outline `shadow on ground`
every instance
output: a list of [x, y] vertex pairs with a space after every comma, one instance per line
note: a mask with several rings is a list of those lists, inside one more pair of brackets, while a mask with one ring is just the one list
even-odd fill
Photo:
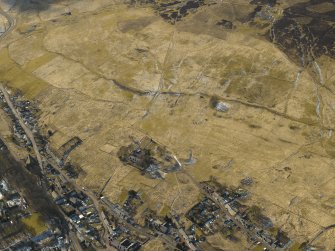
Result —
[[22, 12], [30, 12], [47, 10], [52, 4], [64, 2], [64, 0], [2, 0], [5, 4], [12, 5], [13, 5], [13, 7]]

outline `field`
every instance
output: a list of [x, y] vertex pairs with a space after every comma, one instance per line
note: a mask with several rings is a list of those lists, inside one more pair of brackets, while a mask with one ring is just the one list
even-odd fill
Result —
[[[72, 152], [68, 159], [83, 170], [77, 182], [83, 186], [98, 191], [103, 183], [112, 175], [112, 180], [103, 194], [115, 202], [123, 202], [129, 189], [142, 192], [149, 207], [164, 216], [171, 209], [183, 214], [199, 200], [200, 192], [192, 180], [203, 181], [213, 176], [221, 183], [237, 186], [244, 177], [252, 177], [254, 184], [250, 189], [252, 196], [248, 203], [260, 205], [269, 217], [298, 243], [308, 240], [324, 227], [335, 223], [334, 201], [335, 179], [333, 160], [335, 155], [334, 108], [335, 59], [328, 55], [319, 56], [314, 64], [302, 67], [280, 48], [267, 39], [265, 26], [243, 22], [253, 9], [242, 1], [228, 1], [200, 8], [173, 25], [161, 18], [150, 4], [136, 5], [126, 4], [121, 1], [95, 1], [81, 0], [55, 3], [30, 13], [13, 10], [20, 18], [13, 33], [4, 40], [0, 50], [0, 80], [38, 104], [41, 111], [39, 123], [44, 132], [51, 130], [56, 133], [49, 140], [55, 150], [75, 136], [83, 140], [83, 144]], [[194, 165], [183, 166], [183, 171], [167, 175], [164, 180], [153, 180], [143, 176], [133, 167], [123, 165], [117, 156], [118, 149], [146, 135], [164, 145], [180, 159], [186, 159], [191, 149], [197, 161]], [[213, 247], [237, 250], [237, 246], [218, 235], [210, 238]], [[209, 102], [213, 96], [230, 106], [226, 113], [215, 110]], [[26, 223], [38, 233], [45, 229], [38, 221], [38, 216], [34, 215]], [[233, 20], [234, 29], [224, 29], [216, 24], [223, 19]], [[164, 250], [160, 242], [147, 244], [146, 250]], [[312, 11], [323, 13], [327, 5], [313, 6]], [[280, 8], [303, 1], [281, 1]], [[323, 244], [329, 248], [333, 243], [327, 237]], [[282, 9], [277, 9], [276, 18], [280, 18]], [[63, 15], [70, 10], [72, 15]], [[321, 76], [317, 67], [321, 67]]]
[[22, 219], [22, 221], [26, 226], [31, 233], [35, 236], [38, 235], [47, 230], [47, 226], [45, 224], [41, 219], [41, 216], [37, 213], [33, 213], [33, 214], [27, 217]]

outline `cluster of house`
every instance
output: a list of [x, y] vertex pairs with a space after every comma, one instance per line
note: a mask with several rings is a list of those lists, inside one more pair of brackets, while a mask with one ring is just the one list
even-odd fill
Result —
[[[134, 222], [128, 213], [121, 207], [119, 205], [113, 204], [108, 201], [107, 204], [111, 210], [107, 210], [102, 213], [103, 217], [104, 225], [107, 226], [108, 235], [109, 242], [108, 244], [118, 250], [127, 251], [135, 251], [140, 249], [149, 239], [143, 236], [142, 237], [137, 234], [129, 229], [128, 224], [135, 226]], [[124, 223], [127, 222], [127, 224]]]
[[[99, 219], [98, 213], [94, 206], [86, 194], [72, 190], [64, 177], [54, 168], [49, 163], [45, 168], [48, 182], [48, 186], [51, 194], [55, 202], [61, 209], [66, 217], [67, 221], [75, 228], [79, 239], [85, 244], [98, 243], [100, 239], [99, 231], [102, 229], [102, 225]], [[46, 157], [48, 156], [46, 140], [44, 138], [39, 132], [37, 121], [33, 114], [37, 111], [30, 101], [23, 100], [19, 95], [15, 94], [10, 97], [11, 100], [16, 110], [26, 125], [34, 134], [35, 139], [39, 147], [40, 153]], [[3, 93], [0, 92], [0, 99], [2, 107], [7, 114], [12, 119], [14, 136], [19, 143], [29, 149], [31, 147], [31, 143], [20, 124], [12, 112], [5, 99]], [[64, 157], [62, 159], [65, 163], [66, 156], [76, 147], [82, 143], [80, 139], [74, 139], [64, 146]], [[71, 178], [77, 178], [78, 174], [73, 166], [67, 163], [61, 166], [66, 172], [67, 176]], [[42, 236], [50, 238], [49, 232]], [[34, 160], [34, 158], [30, 156], [29, 160]], [[33, 162], [32, 164], [26, 166], [34, 166]]]
[[144, 218], [144, 222], [145, 226], [146, 227], [155, 231], [174, 236], [176, 238], [178, 238], [176, 227], [171, 218], [167, 216], [164, 217], [156, 215], [152, 210], [148, 209], [147, 209], [143, 212], [142, 217]]
[[133, 217], [136, 213], [138, 208], [144, 203], [141, 197], [140, 193], [133, 190], [129, 190], [127, 196], [122, 205], [110, 202], [107, 198], [101, 196], [101, 201], [106, 205], [105, 209], [102, 214], [103, 220], [109, 234], [109, 245], [112, 246], [118, 250], [138, 250], [150, 239], [145, 235], [138, 234], [141, 233], [139, 226], [135, 221]]
[[121, 161], [137, 168], [141, 171], [142, 174], [154, 179], [160, 179], [164, 178], [165, 174], [168, 173], [178, 171], [180, 170], [182, 166], [178, 159], [164, 147], [163, 147], [149, 137], [145, 137], [138, 142], [134, 142], [128, 146], [120, 148], [118, 152], [118, 156]]
[[79, 175], [77, 171], [73, 165], [69, 162], [67, 162], [62, 168], [65, 170], [66, 174], [69, 178], [74, 179], [78, 178]]
[[185, 228], [184, 224], [180, 222], [181, 220], [180, 216], [173, 213], [165, 216], [159, 216], [149, 209], [147, 209], [143, 212], [142, 216], [145, 220], [145, 227], [152, 230], [153, 232], [165, 235], [167, 237], [172, 241], [178, 250], [191, 250], [195, 251], [199, 249], [197, 244], [205, 240], [204, 238], [197, 238], [195, 230], [192, 226], [189, 228]]
[[20, 242], [26, 239], [29, 233], [25, 231], [20, 231], [19, 225], [20, 219], [25, 216], [29, 215], [26, 202], [24, 198], [20, 196], [18, 192], [10, 187], [7, 181], [3, 179], [4, 180], [0, 180], [0, 241], [0, 250], [4, 250], [13, 246], [16, 242]]
[[220, 209], [212, 200], [206, 197], [204, 199], [194, 206], [187, 212], [186, 217], [192, 222], [199, 228], [200, 228], [204, 235], [208, 235], [216, 233], [224, 227], [224, 225], [231, 226], [231, 221], [223, 216]]
[[[291, 241], [284, 232], [278, 231], [275, 236], [267, 230], [273, 226], [272, 221], [258, 211], [240, 203], [249, 196], [248, 191], [242, 188], [227, 188], [213, 181], [200, 183], [205, 196], [201, 201], [189, 210], [186, 216], [193, 224], [190, 228], [185, 230], [179, 223], [177, 217], [159, 217], [153, 213], [145, 214], [145, 228], [156, 234], [162, 234], [170, 237], [180, 250], [197, 250], [197, 244], [205, 239], [204, 236], [213, 234], [219, 231], [234, 231], [238, 224], [254, 234], [255, 242], [262, 240], [275, 249], [285, 249], [290, 246]], [[144, 203], [140, 195], [134, 191], [129, 191], [128, 196], [122, 206], [111, 203], [105, 198], [101, 197], [101, 202], [106, 204], [108, 210], [104, 212], [103, 222], [100, 221], [99, 214], [89, 197], [83, 191], [76, 191], [67, 181], [52, 165], [48, 164], [46, 170], [49, 191], [55, 202], [61, 209], [70, 225], [76, 230], [77, 236], [83, 246], [95, 245], [100, 246], [101, 240], [100, 234], [104, 224], [109, 234], [109, 245], [119, 250], [139, 250], [144, 243], [148, 240], [148, 236], [141, 236], [133, 230], [138, 227], [132, 217], [136, 212], [137, 208]], [[150, 138], [146, 137], [141, 140], [120, 149], [118, 155], [121, 161], [137, 168], [143, 173], [152, 178], [163, 178], [166, 173], [181, 170], [181, 164], [176, 157], [166, 149]], [[6, 181], [1, 181], [0, 186], [0, 225], [8, 215], [8, 211], [17, 208], [24, 210], [27, 205], [23, 198], [17, 193], [8, 194]], [[54, 246], [65, 247], [68, 243], [66, 238], [58, 231], [47, 230], [38, 236], [31, 238], [25, 238], [17, 245], [27, 245], [31, 243], [41, 245], [52, 242]], [[11, 100], [27, 126], [38, 135], [38, 127], [34, 118], [30, 101], [22, 101], [15, 95]], [[59, 160], [60, 167], [64, 169], [69, 177], [76, 178], [76, 172], [71, 165], [64, 165], [65, 160], [72, 150], [81, 144], [81, 139], [74, 138], [63, 146], [64, 153], [63, 158]], [[15, 137], [29, 147], [30, 143], [20, 125], [5, 102], [0, 91], [0, 98], [3, 102], [3, 107], [13, 120]], [[244, 186], [250, 186], [253, 182], [251, 178], [246, 178], [240, 182]], [[215, 107], [219, 110], [227, 109], [218, 101]], [[196, 228], [200, 229], [202, 234], [196, 233]], [[227, 211], [222, 210], [223, 206]], [[4, 147], [0, 143], [0, 148]]]
[[[37, 121], [34, 115], [37, 111], [37, 110], [30, 101], [22, 100], [20, 96], [16, 94], [10, 97], [11, 100], [17, 111], [27, 127], [34, 133], [38, 133], [38, 126]], [[19, 122], [14, 115], [5, 100], [4, 95], [1, 91], [0, 93], [0, 104], [2, 108], [11, 119], [13, 123], [13, 135], [15, 140], [20, 144], [26, 147], [31, 147], [32, 145], [29, 139], [25, 133]]]
[[[110, 245], [119, 250], [134, 250], [132, 249], [125, 249], [125, 247], [121, 247], [123, 243], [133, 243], [131, 247], [139, 247], [145, 244], [148, 240], [154, 236], [156, 237], [160, 235], [165, 236], [173, 246], [180, 250], [189, 250], [191, 245], [194, 248], [190, 250], [198, 250], [196, 246], [198, 242], [204, 241], [203, 239], [199, 240], [195, 238], [195, 234], [191, 231], [185, 229], [179, 222], [180, 218], [177, 216], [159, 216], [147, 207], [144, 211], [140, 211], [141, 216], [140, 219], [141, 223], [135, 221], [133, 217], [139, 213], [138, 210], [144, 203], [141, 192], [137, 192], [133, 190], [130, 190], [126, 199], [121, 204], [123, 205], [111, 203], [108, 199], [101, 197], [101, 201], [106, 205], [106, 213], [104, 213], [103, 220], [107, 229], [110, 234]], [[140, 236], [142, 232], [144, 236]]]
[[30, 141], [26, 135], [24, 131], [19, 122], [12, 113], [10, 108], [7, 104], [4, 98], [4, 96], [2, 92], [0, 92], [0, 103], [3, 109], [6, 113], [11, 119], [13, 123], [13, 129], [12, 127], [13, 132], [13, 136], [14, 138], [18, 143], [28, 147], [31, 146], [31, 142]]
[[114, 221], [112, 224], [113, 226], [112, 232], [110, 233], [109, 240], [109, 245], [112, 246], [118, 250], [125, 251], [134, 251], [139, 250], [142, 246], [148, 240], [145, 238], [141, 238], [137, 235], [136, 235], [132, 232], [125, 226]]
[[[173, 219], [169, 217], [165, 217], [157, 216], [154, 212], [147, 208], [143, 212], [141, 211], [140, 223], [136, 222], [133, 217], [138, 214], [138, 209], [143, 205], [143, 201], [141, 197], [141, 193], [130, 190], [126, 199], [121, 205], [112, 203], [102, 196], [101, 201], [107, 206], [104, 215], [105, 224], [110, 235], [109, 239], [110, 243], [109, 244], [119, 250], [137, 250], [142, 246], [150, 239], [162, 235], [169, 239], [172, 244], [180, 250], [189, 250], [185, 242], [184, 238], [180, 236], [179, 230], [173, 221]], [[124, 246], [127, 243], [128, 247]]]
[[[59, 207], [72, 228], [76, 230], [77, 236], [83, 246], [88, 246], [92, 244], [96, 246], [100, 246], [100, 235], [103, 225], [100, 219], [97, 211], [93, 204], [85, 193], [74, 190], [63, 175], [55, 168], [49, 164], [44, 169], [47, 180], [48, 189], [55, 202]], [[110, 245], [119, 250], [138, 250], [148, 239], [148, 237], [139, 236], [138, 233], [129, 230], [128, 225], [137, 226], [131, 215], [135, 215], [136, 209], [144, 202], [136, 191], [129, 191], [127, 199], [122, 206], [108, 202], [108, 207], [111, 211], [114, 221], [108, 221], [110, 227]], [[140, 148], [133, 149], [133, 154], [130, 154], [138, 168], [155, 178], [162, 178], [165, 172], [180, 170], [181, 164], [167, 151], [149, 138], [144, 138], [140, 144]], [[60, 151], [62, 156], [54, 158], [47, 146], [41, 142], [37, 142], [40, 149], [40, 153], [47, 158], [52, 157], [62, 169], [66, 171], [67, 176], [71, 178], [76, 178], [78, 174], [73, 166], [66, 162], [67, 156], [77, 147], [81, 144], [81, 140], [75, 137], [61, 147]], [[40, 136], [36, 121], [33, 114], [30, 110], [34, 110], [29, 101], [20, 101], [17, 95], [11, 98], [11, 99], [18, 113], [23, 119], [25, 123], [34, 133], [35, 138], [45, 140]], [[24, 146], [29, 148], [31, 145], [20, 125], [2, 97], [4, 109], [12, 119], [16, 133], [16, 137], [22, 141], [27, 140]], [[56, 236], [48, 230], [40, 235], [35, 241], [44, 242]], [[104, 197], [101, 202], [108, 201]], [[35, 160], [31, 156], [29, 160]], [[107, 222], [107, 218], [102, 220]]]
[[39, 128], [38, 127], [37, 121], [34, 115], [37, 111], [37, 109], [33, 106], [31, 102], [26, 100], [21, 100], [21, 98], [17, 95], [11, 97], [11, 100], [17, 111], [20, 115], [24, 122], [30, 129], [33, 133], [38, 132]]
[[[35, 115], [39, 111], [33, 103], [28, 100], [26, 100], [18, 94], [14, 95], [10, 96], [11, 101], [16, 111], [22, 119], [24, 123], [31, 131], [34, 135], [35, 141], [39, 148], [41, 154], [45, 153], [45, 149], [47, 141], [41, 134], [38, 126], [38, 122]], [[8, 105], [4, 97], [4, 95], [0, 90], [0, 107], [5, 111], [8, 116], [12, 121], [13, 130], [13, 137], [16, 142], [22, 146], [28, 148], [28, 149], [32, 147], [32, 144], [26, 134], [24, 130]]]
[[[252, 239], [256, 243], [260, 241], [277, 250], [286, 250], [292, 243], [292, 242], [285, 232], [279, 230], [275, 233], [269, 231], [273, 226], [271, 219], [261, 213], [261, 209], [256, 206], [252, 206], [250, 207], [241, 203], [243, 199], [247, 198], [248, 194], [246, 190], [240, 188], [232, 189], [222, 186], [215, 182], [203, 182], [201, 185], [203, 191], [212, 202], [217, 201], [226, 210], [219, 210], [226, 214], [226, 218], [231, 221], [232, 226], [238, 224], [244, 228], [248, 233], [253, 235]], [[203, 202], [201, 210], [196, 211], [199, 218], [199, 213], [207, 212], [211, 208], [205, 207]], [[213, 216], [208, 217], [209, 225], [213, 224], [215, 221], [211, 220]], [[205, 224], [201, 229], [207, 230], [208, 226]], [[246, 183], [250, 184], [250, 180], [247, 180]], [[197, 219], [197, 215], [191, 219]]]
[[140, 242], [136, 241], [133, 241], [127, 238], [124, 238], [121, 242], [117, 242], [112, 240], [111, 242], [112, 246], [113, 246], [118, 249], [116, 250], [125, 251], [136, 251], [140, 249], [141, 247], [141, 246]]
[[129, 190], [131, 191], [128, 191], [128, 196], [126, 200], [123, 204], [123, 206], [124, 210], [128, 212], [129, 214], [133, 215], [136, 213], [136, 209], [144, 203], [144, 202], [141, 197], [139, 193], [133, 190]]
[[78, 238], [82, 243], [83, 245], [87, 245], [92, 242], [93, 243], [99, 245], [100, 239], [100, 232], [103, 227], [101, 221], [100, 221], [98, 212], [90, 198], [83, 192], [72, 189], [70, 185], [58, 171], [54, 167], [49, 164], [46, 168], [48, 184], [51, 195], [56, 203], [60, 208], [63, 212], [67, 219], [77, 231]]
[[[25, 124], [34, 134], [35, 141], [38, 145], [41, 154], [47, 156], [46, 149], [46, 139], [39, 133], [39, 129], [36, 117], [33, 115], [39, 111], [31, 102], [22, 98], [19, 94], [15, 94], [10, 97], [11, 101], [20, 117], [21, 117]], [[6, 113], [11, 119], [13, 123], [13, 134], [14, 138], [19, 144], [28, 148], [29, 149], [32, 145], [30, 141], [25, 132], [21, 126], [19, 122], [12, 112], [5, 99], [3, 94], [0, 90], [0, 104], [3, 109]], [[66, 173], [68, 177], [74, 179], [78, 177], [78, 173], [76, 169], [69, 163], [65, 163], [67, 156], [78, 146], [82, 143], [81, 139], [74, 137], [68, 142], [62, 146], [60, 150], [63, 154], [62, 158], [59, 161], [60, 166], [65, 169]]]
[[26, 210], [28, 206], [24, 198], [15, 190], [10, 188], [6, 180], [2, 179], [1, 181], [0, 179], [0, 221], [2, 222], [6, 221], [10, 219], [10, 215], [13, 215], [12, 212], [18, 213], [18, 211], [22, 212], [20, 214]]
[[59, 229], [49, 229], [39, 234], [35, 235], [21, 223], [23, 219], [31, 216], [27, 202], [15, 189], [11, 188], [6, 179], [1, 179], [0, 184], [0, 250], [36, 250], [44, 247], [63, 248], [69, 245], [68, 241]]
[[56, 229], [49, 229], [31, 238], [29, 238], [19, 242], [16, 242], [13, 246], [12, 245], [10, 250], [22, 250], [26, 251], [43, 250], [68, 250], [70, 243], [68, 239], [62, 232], [59, 228], [54, 228]]
[[[51, 151], [48, 145], [45, 145], [44, 150], [42, 147], [41, 152], [45, 157], [50, 157], [56, 162], [58, 166], [64, 170], [69, 179], [74, 179], [78, 178], [79, 174], [78, 168], [71, 164], [71, 162], [68, 162], [67, 159], [71, 152], [75, 149], [82, 144], [82, 140], [78, 137], [74, 137], [62, 145], [59, 149], [55, 151]], [[54, 134], [49, 132], [49, 136]]]

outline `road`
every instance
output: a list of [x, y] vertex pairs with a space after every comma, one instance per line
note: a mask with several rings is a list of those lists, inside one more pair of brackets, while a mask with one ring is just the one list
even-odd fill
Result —
[[[19, 115], [11, 101], [8, 93], [2, 83], [0, 83], [0, 90], [3, 94], [6, 101], [13, 114], [16, 118], [23, 129], [25, 133], [31, 142], [40, 168], [42, 172], [44, 171], [42, 159], [39, 150], [32, 132], [31, 131], [25, 124], [23, 120]], [[0, 15], [2, 15], [7, 19], [9, 26], [7, 27], [6, 28], [5, 32], [0, 35], [0, 40], [2, 39], [10, 33], [14, 28], [16, 23], [14, 18], [12, 18], [9, 14], [5, 12], [0, 8]], [[77, 251], [81, 251], [83, 250], [80, 245], [78, 240], [74, 232], [71, 231], [69, 234], [69, 238], [71, 239], [73, 248]]]
[[[32, 144], [39, 166], [44, 175], [43, 157], [41, 155], [33, 134], [31, 130], [26, 125], [21, 117], [15, 108], [11, 100], [7, 91], [2, 83], [0, 83], [0, 90], [3, 94], [6, 101], [13, 114], [18, 121], [20, 125], [23, 129], [26, 135]], [[49, 164], [51, 164], [62, 176], [65, 180], [69, 183], [78, 191], [85, 193], [92, 201], [99, 215], [101, 222], [103, 222], [105, 230], [109, 228], [104, 224], [106, 224], [103, 220], [103, 214], [99, 206], [99, 201], [97, 197], [91, 192], [83, 189], [74, 182], [71, 181], [64, 172], [64, 170], [59, 167], [57, 161], [50, 163], [50, 159], [48, 159]], [[0, 8], [0, 15], [2, 15], [7, 19], [8, 25], [6, 28], [5, 32], [0, 35], [0, 39], [5, 38], [14, 28], [16, 23], [14, 18]], [[144, 228], [137, 228], [133, 226], [127, 222], [123, 220], [123, 223], [131, 230], [136, 232], [141, 235], [144, 235], [150, 239], [156, 238], [155, 236], [148, 232], [148, 230]], [[74, 232], [72, 230], [69, 235], [69, 236], [72, 241], [73, 248], [76, 250], [81, 251], [82, 249]], [[176, 249], [176, 245], [170, 237], [163, 234], [158, 235], [169, 245]], [[106, 230], [103, 238], [105, 243], [109, 243], [108, 237], [106, 234]]]
[[70, 230], [69, 237], [71, 239], [73, 248], [76, 250], [74, 251], [83, 251], [83, 250], [76, 236], [75, 232], [71, 231]]
[[189, 248], [190, 249], [193, 251], [196, 251], [200, 249], [198, 248], [194, 245], [194, 244], [190, 242], [188, 237], [184, 230], [180, 225], [174, 214], [172, 212], [172, 220], [173, 222], [176, 226], [179, 233], [179, 237], [184, 240]]
[[[91, 192], [87, 190], [85, 190], [80, 186], [74, 182], [65, 174], [64, 170], [60, 168], [57, 162], [57, 160], [48, 159], [48, 163], [54, 167], [60, 174], [64, 180], [72, 185], [74, 189], [87, 195], [91, 200], [99, 215], [100, 221], [103, 223], [105, 230], [104, 232], [106, 233], [106, 231], [108, 228], [103, 220], [103, 213], [100, 209], [99, 204], [99, 202], [96, 196]], [[102, 237], [103, 240], [105, 245], [109, 242], [108, 238], [109, 237], [104, 234]], [[47, 145], [46, 149], [48, 153], [50, 152], [49, 148]], [[54, 155], [52, 154], [48, 154], [52, 156]]]
[[183, 171], [200, 190], [201, 191], [208, 197], [214, 201], [215, 203], [221, 210], [222, 211], [231, 218], [236, 225], [248, 236], [253, 237], [255, 238], [265, 246], [268, 250], [272, 251], [276, 250], [274, 248], [270, 246], [270, 245], [257, 235], [255, 231], [247, 229], [247, 228], [242, 225], [240, 221], [236, 220], [234, 216], [230, 214], [229, 210], [225, 207], [221, 197], [217, 194], [217, 196], [212, 196], [214, 195], [205, 192], [200, 185], [198, 181], [195, 180], [193, 176], [191, 176], [188, 172], [184, 171]]
[[[30, 129], [26, 126], [23, 120], [16, 110], [13, 104], [10, 99], [9, 95], [7, 91], [1, 83], [0, 84], [0, 90], [4, 95], [4, 97], [9, 107], [17, 120], [18, 120], [26, 135], [32, 143], [35, 154], [38, 161], [39, 166], [41, 169], [42, 173], [44, 173], [43, 163], [42, 161], [42, 157], [40, 153], [33, 134]], [[82, 249], [77, 239], [77, 238], [73, 232], [70, 232], [69, 237], [72, 241], [72, 245], [73, 245], [76, 251], [81, 251]], [[58, 167], [57, 165], [57, 170], [60, 171]], [[64, 215], [63, 213], [64, 217], [67, 217]], [[66, 175], [65, 178], [67, 178]]]
[[[26, 135], [29, 139], [31, 142], [40, 168], [42, 173], [44, 173], [44, 169], [43, 164], [42, 157], [40, 153], [33, 134], [31, 130], [27, 127], [20, 115], [19, 115], [10, 99], [9, 95], [3, 84], [0, 83], [0, 90], [4, 95], [4, 97], [7, 103], [13, 114], [23, 129]], [[99, 211], [99, 203], [97, 199], [93, 194], [88, 191], [83, 191], [83, 189], [75, 183], [70, 180], [66, 175], [62, 169], [57, 165], [59, 164], [51, 163], [50, 163], [56, 170], [60, 172], [60, 173], [66, 181], [73, 185], [73, 186], [77, 191], [81, 191], [89, 196], [93, 203], [99, 215], [101, 221], [103, 222], [102, 219], [102, 213], [100, 209]], [[108, 243], [108, 238], [106, 235], [103, 240]]]
[[331, 224], [333, 225], [330, 225], [326, 227], [317, 233], [315, 237], [311, 239], [308, 243], [311, 244], [314, 242], [322, 235], [326, 232], [332, 229], [335, 229], [335, 224]]
[[0, 15], [4, 16], [6, 18], [9, 25], [8, 28], [7, 26], [5, 32], [0, 35], [0, 39], [2, 39], [10, 33], [14, 28], [16, 23], [14, 18], [0, 8]]
[[247, 236], [255, 238], [265, 246], [268, 250], [272, 251], [276, 250], [260, 237], [257, 234], [255, 230], [250, 230], [243, 226], [240, 221], [236, 220], [236, 218], [232, 215], [231, 215], [229, 211], [224, 205], [223, 199], [217, 194], [216, 195], [218, 196], [212, 196], [211, 194], [205, 193], [205, 194], [215, 202], [217, 206], [219, 206], [222, 211], [227, 215], [228, 215], [231, 220], [244, 232], [245, 232]]
[[[20, 125], [31, 142], [40, 168], [43, 174], [44, 171], [42, 157], [40, 153], [33, 134], [29, 128], [26, 125], [16, 110], [10, 99], [7, 91], [0, 82], [0, 89], [3, 93], [6, 101], [12, 112], [18, 121]], [[100, 220], [105, 225], [103, 218], [102, 211], [100, 210], [98, 198], [92, 193], [89, 191], [85, 191], [79, 186], [68, 178], [62, 169], [58, 165], [57, 163], [52, 163], [52, 165], [56, 170], [60, 172], [64, 179], [71, 184], [77, 191], [81, 191], [89, 196], [93, 203], [99, 215]], [[1, 34], [0, 39], [2, 39], [11, 31], [12, 31], [15, 25], [15, 20], [7, 13], [0, 9], [0, 14], [6, 17], [8, 21], [9, 26], [3, 34]], [[127, 222], [124, 219], [123, 222], [129, 229], [138, 233], [139, 234], [144, 235], [150, 239], [157, 238], [143, 228], [137, 228]], [[234, 218], [222, 204], [216, 199], [212, 198], [215, 202], [230, 218], [234, 220], [235, 224], [252, 236], [255, 236], [255, 233], [250, 233], [250, 231], [244, 228], [242, 224], [236, 220]], [[82, 250], [76, 238], [74, 237], [75, 233], [71, 232], [70, 237], [74, 246], [75, 250]], [[175, 248], [176, 247], [174, 241], [168, 236], [161, 234], [160, 237], [164, 240], [171, 246]], [[263, 240], [259, 238], [262, 243], [270, 250], [274, 249], [268, 245]], [[108, 239], [105, 233], [104, 241], [108, 244]], [[194, 181], [199, 188], [199, 184], [191, 177], [192, 181]], [[154, 100], [159, 92], [158, 91], [152, 100]], [[109, 205], [104, 200], [103, 203]], [[109, 227], [104, 226], [106, 230]], [[211, 197], [210, 195], [207, 196]]]
[[[132, 231], [137, 233], [139, 235], [145, 236], [151, 240], [157, 238], [157, 237], [152, 234], [149, 230], [138, 225], [136, 227], [129, 223], [128, 223], [126, 219], [118, 218], [128, 229]], [[169, 236], [159, 232], [159, 237], [168, 245], [174, 249], [178, 249], [174, 240]], [[117, 215], [117, 213], [115, 213], [113, 209], [113, 205], [107, 200], [103, 198], [102, 197], [101, 202], [104, 203], [107, 207], [107, 209], [111, 211], [114, 215]]]
[[[100, 221], [103, 223], [105, 230], [109, 228], [103, 220], [103, 213], [100, 209], [100, 202], [104, 203], [110, 209], [112, 208], [107, 201], [103, 200], [99, 201], [98, 197], [90, 191], [84, 189], [74, 182], [65, 174], [64, 170], [60, 168], [56, 160], [52, 159], [53, 154], [48, 154], [52, 157], [46, 160], [46, 161], [54, 167], [60, 174], [64, 180], [72, 185], [75, 190], [80, 191], [86, 194], [90, 198], [94, 205], [99, 215]], [[0, 91], [3, 92], [6, 101], [9, 107], [16, 118], [19, 122], [25, 133], [31, 142], [40, 167], [44, 174], [43, 162], [42, 160], [43, 158], [40, 153], [33, 134], [29, 128], [27, 127], [11, 101], [8, 93], [4, 86], [0, 83]], [[135, 227], [127, 222], [125, 220], [121, 219], [126, 226], [131, 230], [141, 235], [144, 235], [150, 239], [157, 238], [150, 233], [144, 228], [139, 228]], [[160, 237], [170, 246], [176, 249], [176, 244], [170, 237], [160, 233]], [[105, 246], [109, 242], [107, 232], [108, 231], [104, 231], [106, 233], [102, 237]], [[73, 245], [78, 245], [77, 240], [76, 239], [72, 241]], [[49, 147], [46, 147], [47, 152], [50, 152]]]
[[[139, 234], [139, 235], [143, 235], [150, 239], [152, 239], [156, 237], [147, 230], [139, 227], [135, 227], [131, 224], [127, 222], [127, 220], [120, 217], [118, 219], [128, 228], [133, 231]], [[103, 203], [107, 206], [108, 210], [112, 212], [113, 215], [117, 215], [117, 213], [113, 208], [113, 207], [112, 203], [107, 200], [103, 198], [101, 200], [102, 204]]]
[[44, 169], [41, 155], [40, 154], [39, 149], [36, 143], [34, 136], [32, 132], [26, 125], [20, 115], [19, 115], [10, 99], [9, 94], [1, 82], [0, 85], [0, 90], [3, 94], [6, 101], [13, 114], [18, 121], [20, 125], [23, 129], [27, 137], [28, 137], [32, 144], [38, 163], [42, 173], [44, 173]]

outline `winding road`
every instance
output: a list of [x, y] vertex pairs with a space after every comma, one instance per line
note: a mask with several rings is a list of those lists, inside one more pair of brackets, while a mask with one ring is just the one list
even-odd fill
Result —
[[0, 39], [2, 39], [11, 32], [14, 28], [16, 23], [14, 18], [6, 12], [4, 11], [0, 8], [0, 15], [4, 16], [7, 20], [9, 26], [7, 27], [5, 27], [5, 32], [4, 32], [0, 35]]
[[[109, 226], [105, 226], [105, 222], [103, 221], [102, 212], [100, 208], [100, 202], [98, 198], [92, 192], [85, 190], [81, 187], [68, 178], [63, 169], [60, 168], [56, 160], [52, 160], [52, 155], [50, 154], [51, 158], [46, 159], [41, 155], [38, 147], [35, 140], [34, 135], [17, 111], [15, 107], [10, 98], [10, 96], [3, 83], [0, 83], [0, 90], [3, 94], [4, 98], [12, 112], [32, 144], [40, 169], [44, 173], [43, 159], [54, 167], [68, 183], [71, 183], [76, 190], [85, 193], [92, 201], [99, 215], [100, 220], [103, 222], [105, 230]], [[0, 15], [2, 15], [6, 18], [9, 25], [6, 28], [5, 32], [0, 35], [0, 40], [9, 34], [14, 28], [16, 23], [14, 18], [0, 8]], [[138, 229], [134, 227], [130, 224], [126, 222], [124, 222], [130, 229], [138, 233], [146, 236], [150, 239], [157, 238], [142, 228]], [[72, 245], [74, 249], [80, 251], [82, 249], [74, 232], [70, 232], [69, 236], [72, 241]], [[131, 88], [126, 88], [119, 83], [119, 87], [128, 91], [133, 92], [139, 95], [147, 95], [150, 93], [141, 92]], [[159, 236], [171, 247], [175, 248], [175, 242], [168, 237], [164, 235]], [[105, 244], [108, 244], [108, 235], [103, 234], [102, 238]], [[107, 250], [114, 250], [114, 248], [107, 246]], [[47, 152], [49, 150], [47, 146]]]

